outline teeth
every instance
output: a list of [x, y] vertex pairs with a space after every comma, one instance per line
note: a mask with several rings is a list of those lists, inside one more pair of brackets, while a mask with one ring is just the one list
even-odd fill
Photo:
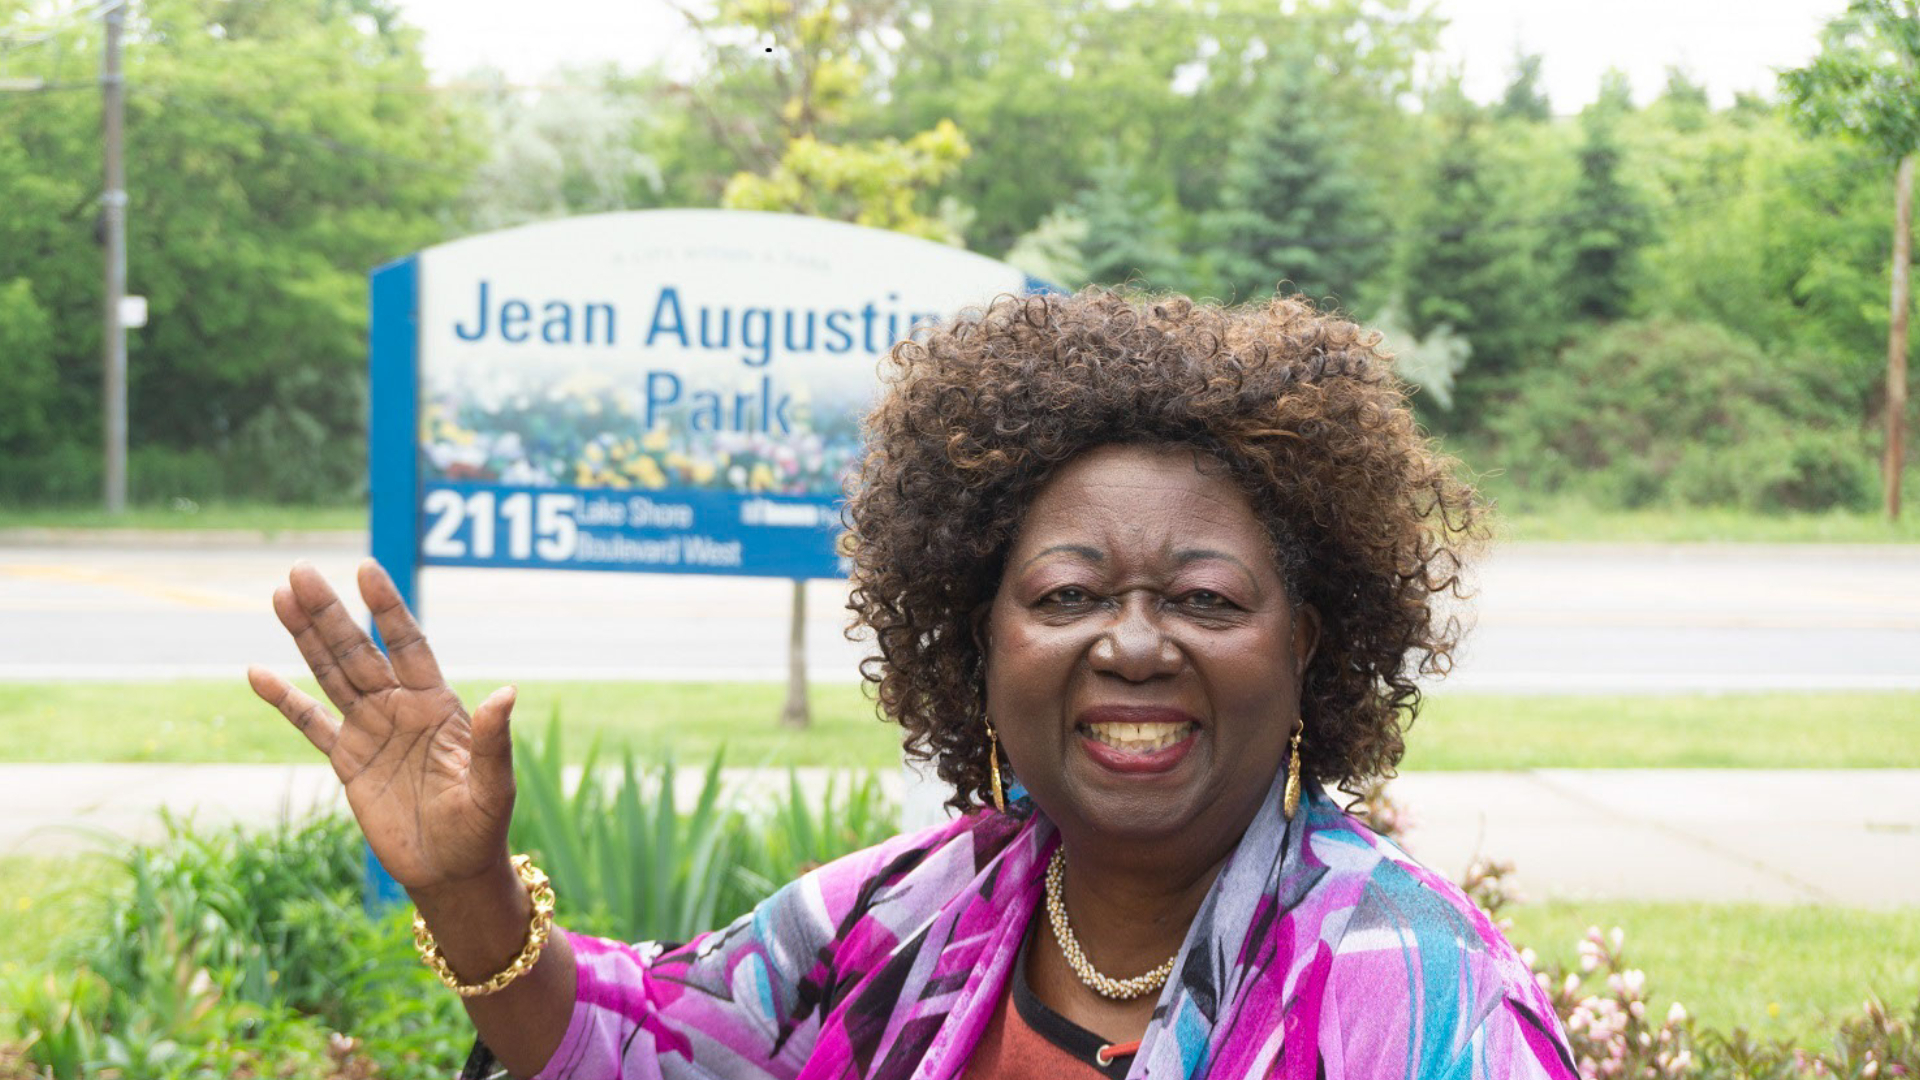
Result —
[[1100, 723], [1087, 725], [1088, 732], [1095, 740], [1112, 747], [1134, 753], [1149, 753], [1174, 745], [1187, 736], [1194, 726], [1191, 722], [1176, 723]]

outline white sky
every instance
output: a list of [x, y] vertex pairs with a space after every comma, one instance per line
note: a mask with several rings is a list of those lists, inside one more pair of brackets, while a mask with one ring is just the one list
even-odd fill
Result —
[[[1494, 98], [1505, 85], [1517, 42], [1527, 51], [1544, 53], [1544, 81], [1556, 112], [1572, 112], [1593, 99], [1603, 71], [1614, 66], [1626, 70], [1642, 103], [1660, 90], [1669, 64], [1680, 64], [1707, 85], [1716, 105], [1728, 104], [1736, 90], [1772, 89], [1775, 69], [1801, 64], [1816, 51], [1819, 26], [1845, 8], [1845, 0], [1434, 0], [1437, 11], [1449, 21], [1443, 51], [1464, 64], [1469, 93], [1479, 101]], [[426, 31], [426, 56], [437, 77], [448, 80], [482, 65], [500, 68], [516, 83], [535, 84], [556, 67], [616, 62], [632, 67], [666, 54], [678, 60], [692, 55], [692, 42], [680, 16], [659, 0], [399, 0], [410, 21]]]

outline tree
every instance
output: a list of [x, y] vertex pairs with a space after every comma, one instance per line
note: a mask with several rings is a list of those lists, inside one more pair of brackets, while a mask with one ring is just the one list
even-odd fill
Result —
[[1679, 132], [1697, 132], [1704, 126], [1711, 111], [1710, 99], [1705, 85], [1695, 80], [1686, 68], [1676, 65], [1667, 67], [1667, 79], [1662, 93], [1655, 103], [1669, 125]]
[[1809, 131], [1841, 133], [1874, 149], [1894, 167], [1895, 204], [1886, 391], [1886, 436], [1883, 467], [1884, 499], [1889, 518], [1896, 521], [1900, 515], [1901, 474], [1904, 463], [1903, 430], [1907, 401], [1907, 366], [1912, 250], [1912, 189], [1916, 155], [1920, 147], [1920, 5], [1920, 0], [1851, 0], [1846, 13], [1830, 22], [1823, 33], [1822, 52], [1806, 67], [1783, 73], [1781, 82], [1796, 119]]
[[1618, 124], [1619, 136], [1647, 167], [1639, 191], [1658, 227], [1650, 229], [1636, 256], [1638, 285], [1633, 314], [1679, 321], [1710, 320], [1759, 343], [1770, 356], [1813, 356], [1831, 389], [1850, 403], [1857, 422], [1879, 430], [1885, 379], [1886, 325], [1861, 313], [1887, 310], [1885, 183], [1869, 150], [1837, 137], [1808, 138], [1777, 109], [1764, 116], [1717, 113], [1701, 132], [1682, 137], [1661, 126]]
[[1422, 195], [1403, 255], [1408, 327], [1422, 340], [1446, 325], [1471, 345], [1471, 360], [1454, 381], [1454, 407], [1447, 416], [1447, 426], [1461, 429], [1479, 426], [1494, 399], [1512, 390], [1523, 370], [1551, 353], [1555, 318], [1541, 303], [1540, 274], [1534, 262], [1529, 231], [1517, 227], [1488, 151], [1485, 119], [1478, 107], [1464, 97], [1456, 81], [1442, 89], [1430, 103], [1436, 145], [1419, 185]]
[[887, 49], [879, 34], [896, 24], [900, 0], [717, 0], [710, 16], [676, 0], [668, 0], [701, 38], [707, 54], [703, 70], [692, 83], [679, 88], [690, 106], [703, 117], [712, 136], [731, 152], [734, 170], [768, 173], [784, 158], [792, 142], [804, 137], [831, 143], [845, 136], [854, 113], [883, 85], [875, 70]]
[[1220, 207], [1207, 216], [1207, 231], [1218, 254], [1220, 278], [1238, 300], [1267, 297], [1281, 281], [1316, 300], [1329, 296], [1349, 306], [1385, 263], [1384, 224], [1375, 206], [1375, 191], [1352, 157], [1351, 129], [1327, 103], [1313, 58], [1296, 50], [1280, 59], [1268, 82], [1247, 112], [1227, 159]]
[[987, 253], [1001, 253], [1048, 214], [1071, 204], [1094, 182], [1093, 172], [1112, 154], [1137, 164], [1147, 190], [1171, 191], [1169, 152], [1154, 137], [1175, 140], [1198, 120], [1183, 113], [1191, 104], [1173, 89], [1176, 71], [1197, 52], [1198, 20], [1185, 17], [1160, 0], [1124, 12], [1093, 3], [1036, 4], [1023, 0], [987, 0], [958, 4], [935, 0], [911, 0], [898, 27], [904, 41], [891, 57], [887, 110], [870, 115], [861, 126], [869, 136], [903, 135], [951, 117], [966, 133], [984, 133], [990, 142], [975, 141], [980, 154], [964, 163], [949, 187], [955, 196], [980, 212], [969, 245]]
[[[375, 266], [437, 240], [479, 154], [464, 117], [430, 92], [415, 33], [402, 27], [387, 0], [144, 0], [126, 39], [129, 286], [150, 298], [150, 322], [130, 338], [130, 471], [135, 497], [238, 496], [336, 500], [353, 495], [365, 472], [357, 446], [364, 428], [366, 273]], [[100, 182], [98, 105], [95, 94], [0, 95], [0, 283], [24, 279], [52, 326], [51, 345], [60, 385], [37, 443], [9, 462], [48, 471], [39, 493], [54, 493], [51, 461], [73, 462], [72, 445], [95, 446], [99, 411], [99, 253], [94, 236]], [[93, 79], [100, 27], [83, 19], [60, 36], [60, 48], [33, 49], [19, 63], [52, 84]]]
[[[968, 211], [952, 203], [930, 215], [917, 206], [920, 194], [945, 182], [972, 150], [960, 129], [947, 117], [906, 138], [847, 139], [839, 135], [862, 92], [873, 84], [874, 33], [890, 25], [897, 6], [894, 0], [791, 0], [724, 0], [710, 19], [679, 8], [709, 45], [710, 71], [724, 74], [746, 63], [757, 73], [740, 85], [759, 87], [763, 105], [759, 122], [736, 126], [748, 134], [755, 158], [728, 181], [720, 202], [727, 208], [791, 212], [834, 218], [959, 245]], [[777, 118], [777, 135], [771, 139], [760, 129]], [[717, 129], [727, 119], [707, 105]]]
[[1543, 57], [1536, 53], [1530, 54], [1516, 50], [1512, 77], [1495, 112], [1496, 117], [1530, 122], [1544, 122], [1552, 118], [1550, 102], [1540, 83]]
[[477, 171], [466, 195], [468, 224], [478, 232], [569, 214], [604, 212], [653, 203], [663, 193], [664, 179], [659, 165], [639, 143], [654, 115], [640, 96], [621, 86], [615, 71], [562, 71], [547, 76], [548, 85], [529, 101], [509, 86], [499, 71], [480, 71], [462, 81], [482, 87], [476, 103], [489, 128], [491, 156]]
[[0, 283], [0, 386], [6, 387], [6, 407], [0, 410], [0, 453], [11, 457], [36, 448], [46, 434], [57, 387], [51, 318], [37, 300], [30, 280], [20, 278]]
[[1066, 289], [1075, 289], [1091, 280], [1086, 271], [1082, 248], [1088, 236], [1088, 223], [1070, 208], [1062, 208], [1049, 214], [1032, 230], [1018, 238], [1005, 255], [1004, 261], [1041, 281]]
[[1135, 278], [1160, 288], [1173, 287], [1184, 272], [1175, 235], [1174, 213], [1165, 200], [1144, 189], [1139, 168], [1113, 154], [1093, 172], [1093, 182], [1072, 204], [1079, 218], [1085, 222], [1086, 236], [1081, 245], [1086, 280], [1114, 285]]
[[1328, 72], [1327, 103], [1356, 125], [1356, 154], [1370, 175], [1400, 177], [1409, 164], [1400, 142], [1414, 126], [1399, 102], [1415, 86], [1419, 62], [1435, 45], [1441, 23], [1420, 0], [1309, 0], [1281, 5], [1268, 0], [1062, 0], [1041, 4], [1030, 0], [905, 0], [892, 28], [902, 43], [888, 55], [885, 85], [870, 91], [878, 103], [853, 122], [865, 135], [903, 137], [951, 117], [977, 148], [948, 189], [980, 213], [969, 244], [989, 254], [1002, 252], [1046, 215], [1080, 197], [1110, 153], [1136, 165], [1139, 188], [1160, 197], [1181, 244], [1196, 240], [1198, 212], [1220, 204], [1222, 151], [1237, 139], [1244, 111], [1278, 57], [1290, 46], [1315, 53]]
[[1626, 73], [1618, 68], [1610, 68], [1602, 74], [1601, 82], [1596, 101], [1587, 108], [1618, 116], [1629, 114], [1634, 110], [1631, 82]]
[[963, 238], [949, 216], [924, 214], [915, 207], [916, 195], [948, 178], [971, 151], [966, 139], [949, 120], [902, 143], [891, 138], [855, 145], [834, 145], [805, 134], [794, 139], [770, 175], [739, 172], [729, 183], [721, 201], [726, 208], [792, 212], [845, 220], [876, 228], [890, 229], [950, 244], [960, 244]]
[[1615, 111], [1596, 104], [1583, 112], [1581, 122], [1585, 137], [1578, 151], [1579, 178], [1568, 199], [1557, 241], [1568, 262], [1563, 293], [1574, 316], [1608, 322], [1627, 315], [1634, 295], [1636, 256], [1650, 228], [1647, 211], [1634, 189], [1622, 180], [1622, 149], [1617, 136]]

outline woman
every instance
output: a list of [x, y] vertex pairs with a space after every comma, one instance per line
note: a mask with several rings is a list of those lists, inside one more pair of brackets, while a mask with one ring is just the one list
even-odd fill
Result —
[[814, 1077], [1572, 1077], [1550, 1003], [1508, 945], [1462, 892], [1344, 813], [1324, 791], [1391, 771], [1420, 700], [1412, 675], [1446, 670], [1460, 631], [1431, 604], [1486, 535], [1482, 508], [1420, 437], [1375, 337], [1293, 299], [1237, 310], [1089, 290], [1072, 297], [1008, 298], [896, 346], [849, 502], [853, 611], [878, 644], [864, 671], [912, 754], [933, 760], [960, 817], [814, 870], [730, 926], [683, 945], [628, 945], [557, 932], [544, 942], [538, 878], [508, 863], [511, 688], [464, 712], [387, 578], [369, 562], [358, 581], [392, 656], [384, 660], [311, 567], [298, 565], [273, 602], [342, 720], [268, 671], [250, 670], [252, 684], [330, 757], [373, 849], [418, 905], [423, 949], [462, 990], [481, 1040], [468, 1076], [498, 1063], [515, 1076]]

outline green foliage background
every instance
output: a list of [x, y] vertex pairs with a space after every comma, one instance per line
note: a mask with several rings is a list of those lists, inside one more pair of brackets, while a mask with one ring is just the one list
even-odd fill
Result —
[[[1295, 286], [1389, 332], [1421, 420], [1480, 470], [1531, 493], [1576, 495], [1600, 507], [1867, 508], [1873, 500], [1883, 409], [1891, 212], [1887, 137], [1864, 138], [1840, 121], [1872, 104], [1879, 81], [1854, 79], [1846, 102], [1822, 104], [1819, 79], [1789, 81], [1783, 102], [1751, 94], [1720, 110], [1680, 71], [1646, 103], [1612, 74], [1586, 109], [1558, 114], [1540, 91], [1541, 58], [1516, 55], [1512, 84], [1490, 103], [1469, 100], [1437, 49], [1440, 21], [1414, 0], [1142, 0], [1119, 8], [1097, 0], [855, 0], [713, 5], [705, 13], [706, 62], [690, 79], [654, 69], [557, 71], [537, 93], [485, 72], [435, 87], [390, 0], [141, 0], [129, 25], [130, 283], [151, 298], [152, 323], [131, 338], [134, 497], [350, 502], [363, 487], [365, 273], [384, 261], [456, 235], [566, 214], [661, 206], [721, 206], [725, 193], [779, 187], [785, 203], [847, 218], [872, 209], [821, 188], [795, 162], [832, 160], [838, 181], [914, 204], [897, 226], [955, 241], [1072, 288], [1092, 281], [1241, 301]], [[0, 95], [0, 500], [23, 504], [89, 503], [99, 492], [99, 25], [82, 19], [45, 42], [4, 52], [4, 76], [45, 81], [45, 91]], [[957, 159], [923, 175], [880, 147], [906, 145], [950, 123]], [[1871, 37], [1856, 25], [1826, 42], [1840, 76], [1876, 64]], [[1710, 410], [1666, 399], [1664, 378], [1720, 399]], [[30, 0], [0, 0], [0, 28], [25, 20]]]
[[[130, 336], [129, 388], [132, 495], [138, 499], [218, 495], [339, 501], [361, 484], [367, 269], [451, 234], [451, 212], [482, 153], [463, 112], [429, 91], [416, 32], [402, 28], [384, 0], [141, 0], [128, 22], [126, 130], [129, 191], [128, 275], [132, 290], [150, 297], [150, 323]], [[92, 87], [100, 46], [98, 23], [84, 20], [66, 33], [9, 59], [10, 75], [44, 79], [45, 91], [0, 95], [0, 376], [27, 391], [0, 404], [0, 500], [90, 499], [99, 489], [101, 252], [97, 232], [101, 187], [100, 106]], [[0, 25], [26, 5], [0, 2]]]

